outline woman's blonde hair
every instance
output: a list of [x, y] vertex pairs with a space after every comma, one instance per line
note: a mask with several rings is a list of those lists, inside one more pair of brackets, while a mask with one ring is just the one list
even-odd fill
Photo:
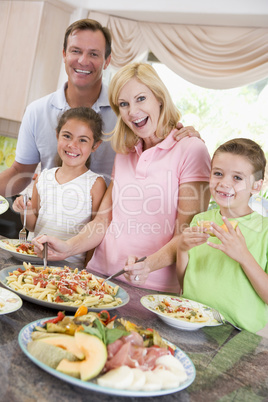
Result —
[[131, 148], [137, 143], [139, 139], [123, 121], [120, 115], [118, 100], [122, 88], [134, 77], [149, 88], [160, 103], [160, 114], [155, 136], [163, 140], [177, 124], [181, 117], [180, 112], [174, 104], [166, 87], [152, 66], [146, 63], [133, 63], [125, 66], [118, 71], [113, 77], [109, 86], [109, 93], [108, 91], [110, 105], [118, 117], [116, 125], [111, 138], [112, 148], [119, 153], [128, 153]]

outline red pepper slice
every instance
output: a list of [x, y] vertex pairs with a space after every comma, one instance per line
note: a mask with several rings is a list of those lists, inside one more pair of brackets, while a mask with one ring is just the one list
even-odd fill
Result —
[[106, 325], [111, 322], [114, 321], [117, 316], [113, 316], [111, 319], [109, 312], [106, 310], [102, 310], [102, 312], [101, 310], [99, 314], [98, 312], [98, 316], [103, 324]]
[[49, 323], [56, 323], [60, 321], [62, 321], [65, 316], [64, 312], [60, 312], [62, 311], [58, 312], [57, 317], [53, 319], [45, 321], [44, 324]]

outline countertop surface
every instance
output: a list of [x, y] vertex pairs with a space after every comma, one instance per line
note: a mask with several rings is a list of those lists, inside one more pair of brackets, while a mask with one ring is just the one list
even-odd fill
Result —
[[[187, 388], [179, 392], [157, 397], [147, 397], [148, 401], [195, 401], [202, 402], [223, 401], [239, 401], [243, 402], [268, 401], [268, 339], [245, 331], [238, 332], [229, 325], [223, 325], [215, 327], [207, 327], [194, 331], [183, 331], [167, 325], [154, 314], [143, 307], [139, 301], [142, 296], [156, 292], [137, 288], [122, 283], [122, 287], [128, 292], [130, 299], [128, 304], [112, 312], [118, 316], [126, 318], [140, 325], [158, 330], [161, 336], [172, 342], [184, 351], [190, 357], [196, 368], [196, 377], [193, 383]], [[105, 401], [113, 402], [134, 401], [145, 401], [146, 398], [117, 396], [91, 391], [72, 385], [57, 378], [44, 371], [27, 358], [20, 348], [18, 341], [18, 335], [21, 329], [27, 324], [41, 318], [56, 316], [58, 311], [43, 307], [23, 300], [23, 306], [15, 312], [0, 316], [0, 356], [1, 360], [0, 371], [0, 401], [7, 402], [66, 402], [70, 401], [83, 402], [88, 401], [92, 402]], [[20, 265], [21, 262], [12, 257], [10, 253], [0, 249], [0, 270], [13, 265]], [[115, 280], [112, 282], [120, 284], [120, 281]]]

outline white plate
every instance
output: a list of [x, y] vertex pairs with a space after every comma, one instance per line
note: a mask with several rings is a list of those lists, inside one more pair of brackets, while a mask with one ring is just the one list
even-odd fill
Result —
[[20, 297], [16, 294], [6, 289], [0, 287], [0, 301], [1, 305], [3, 302], [4, 306], [3, 304], [2, 308], [0, 304], [0, 315], [1, 315], [13, 312], [21, 308], [22, 305], [22, 301]]
[[196, 373], [195, 366], [187, 355], [180, 349], [171, 343], [166, 341], [169, 345], [175, 347], [175, 357], [182, 363], [187, 375], [187, 380], [178, 387], [170, 389], [157, 391], [138, 391], [122, 390], [100, 386], [93, 381], [86, 382], [62, 373], [49, 367], [32, 356], [27, 349], [27, 345], [31, 339], [31, 334], [35, 326], [41, 326], [47, 320], [56, 317], [52, 317], [35, 321], [27, 325], [20, 331], [18, 339], [20, 347], [27, 357], [38, 366], [52, 375], [62, 380], [77, 386], [90, 390], [107, 394], [113, 395], [133, 397], [145, 397], [165, 395], [180, 391], [186, 388], [194, 381]]
[[[143, 296], [140, 301], [143, 306], [147, 309], [158, 315], [165, 323], [176, 328], [190, 331], [199, 329], [205, 326], [217, 326], [222, 324], [216, 321], [213, 317], [211, 308], [207, 306], [197, 302], [181, 297], [162, 294], [153, 294], [151, 295]], [[164, 299], [166, 299], [176, 305], [180, 305], [186, 307], [197, 308], [202, 311], [205, 316], [209, 317], [208, 321], [201, 323], [192, 322], [188, 322], [178, 318], [170, 317], [167, 315], [156, 310], [157, 305]]]
[[[30, 262], [33, 263], [39, 263], [43, 261], [44, 260], [40, 259], [37, 255], [32, 255], [16, 252], [18, 251], [13, 251], [7, 248], [7, 244], [5, 241], [5, 240], [14, 245], [14, 244], [21, 243], [19, 240], [20, 239], [7, 239], [3, 240], [4, 239], [0, 240], [0, 248], [1, 248], [9, 252], [14, 257], [19, 260], [24, 261], [28, 263]], [[28, 242], [26, 243], [30, 243], [32, 242]]]
[[9, 206], [9, 204], [7, 200], [2, 196], [0, 196], [0, 214], [2, 214], [8, 210]]
[[[17, 294], [23, 299], [35, 304], [54, 309], [67, 311], [76, 312], [78, 307], [69, 306], [59, 303], [49, 302], [37, 299], [26, 295], [12, 289], [8, 285], [6, 279], [9, 275], [9, 272], [13, 272], [15, 270], [19, 268], [25, 271], [24, 265], [18, 265], [14, 266], [11, 266], [0, 271], [0, 281], [6, 288], [11, 290]], [[123, 288], [119, 287], [117, 295], [115, 296], [121, 298], [122, 304], [116, 306], [101, 308], [88, 307], [88, 310], [98, 312], [102, 310], [110, 310], [117, 309], [126, 305], [129, 301], [129, 296], [127, 292]], [[118, 286], [112, 282], [108, 281], [107, 283], [113, 287]], [[100, 278], [97, 275], [96, 278]], [[62, 267], [58, 267], [62, 269]], [[38, 265], [35, 266], [38, 267]]]

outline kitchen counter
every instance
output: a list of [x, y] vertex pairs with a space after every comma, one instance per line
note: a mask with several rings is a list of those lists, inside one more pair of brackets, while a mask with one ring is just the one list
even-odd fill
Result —
[[[173, 328], [167, 325], [151, 312], [146, 310], [140, 303], [140, 298], [144, 295], [155, 292], [128, 286], [122, 282], [122, 287], [130, 294], [130, 300], [128, 304], [112, 312], [131, 320], [137, 324], [156, 329], [163, 337], [177, 345], [190, 357], [196, 368], [196, 377], [193, 383], [185, 390], [159, 397], [150, 397], [145, 399], [151, 401], [183, 402], [194, 401], [203, 402], [224, 401], [267, 401], [268, 389], [268, 339], [245, 331], [238, 332], [229, 325], [223, 325], [215, 327], [205, 327], [196, 331], [185, 331]], [[41, 369], [29, 360], [21, 350], [18, 341], [19, 331], [27, 324], [40, 318], [56, 316], [58, 311], [24, 301], [23, 306], [18, 311], [4, 315], [0, 315], [0, 401], [7, 402], [66, 402], [70, 401], [81, 402], [101, 402], [145, 401], [144, 398], [132, 397], [120, 397], [86, 390], [72, 385], [54, 377]], [[9, 266], [22, 264], [6, 251], [0, 249], [0, 270]], [[114, 280], [119, 285], [120, 281]]]

